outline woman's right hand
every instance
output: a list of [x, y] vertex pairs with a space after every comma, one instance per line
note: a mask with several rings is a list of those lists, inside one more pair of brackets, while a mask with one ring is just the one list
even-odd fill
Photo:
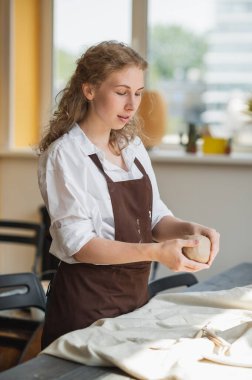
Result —
[[207, 264], [197, 262], [189, 259], [183, 254], [182, 249], [184, 247], [195, 247], [200, 243], [196, 240], [188, 239], [174, 239], [170, 240], [167, 240], [163, 242], [155, 244], [155, 250], [156, 248], [155, 257], [156, 255], [155, 261], [159, 262], [170, 269], [175, 272], [182, 272], [180, 271], [189, 272], [194, 272], [209, 268], [210, 266]]

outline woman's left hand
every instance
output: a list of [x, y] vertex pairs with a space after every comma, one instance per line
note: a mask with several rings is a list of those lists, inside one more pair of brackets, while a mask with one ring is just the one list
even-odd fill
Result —
[[211, 228], [201, 225], [192, 223], [193, 230], [193, 234], [202, 235], [203, 235], [209, 238], [211, 243], [210, 257], [208, 263], [207, 263], [210, 267], [213, 262], [219, 251], [220, 237], [220, 235], [215, 229]]
[[215, 229], [204, 226], [197, 223], [192, 222], [183, 220], [172, 216], [165, 216], [157, 223], [153, 230], [153, 237], [155, 241], [160, 242], [172, 239], [183, 239], [187, 235], [203, 235], [209, 238], [211, 245], [210, 257], [208, 263], [210, 267], [219, 251], [219, 245], [220, 235]]

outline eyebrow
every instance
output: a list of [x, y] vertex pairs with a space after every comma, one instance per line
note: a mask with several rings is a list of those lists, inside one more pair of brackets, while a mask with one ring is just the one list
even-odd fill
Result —
[[[120, 85], [116, 85], [113, 87], [124, 87], [130, 89], [131, 89], [131, 87], [127, 85], [122, 84]], [[137, 89], [137, 91], [145, 89], [143, 88], [145, 87], [141, 87]]]

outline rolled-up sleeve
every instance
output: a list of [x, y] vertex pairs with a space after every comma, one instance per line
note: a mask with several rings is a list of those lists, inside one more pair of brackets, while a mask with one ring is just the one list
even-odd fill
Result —
[[76, 262], [71, 256], [79, 251], [90, 239], [97, 236], [93, 224], [93, 215], [95, 208], [92, 204], [94, 201], [91, 196], [85, 189], [85, 175], [80, 173], [78, 177], [73, 180], [71, 177], [71, 173], [75, 168], [69, 168], [67, 162], [64, 162], [65, 158], [58, 151], [57, 154], [48, 158], [45, 175], [46, 175], [46, 182], [47, 205], [51, 220], [50, 232], [52, 237], [52, 245], [49, 251], [63, 261]]

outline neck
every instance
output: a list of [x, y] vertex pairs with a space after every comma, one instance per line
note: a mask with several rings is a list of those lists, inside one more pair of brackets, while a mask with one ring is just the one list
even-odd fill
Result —
[[81, 129], [82, 129], [91, 142], [97, 146], [102, 149], [107, 148], [108, 148], [109, 144], [110, 134], [110, 129], [103, 128], [105, 127], [103, 126], [99, 126], [99, 124], [94, 122], [93, 122], [87, 118], [81, 123], [80, 124]]

